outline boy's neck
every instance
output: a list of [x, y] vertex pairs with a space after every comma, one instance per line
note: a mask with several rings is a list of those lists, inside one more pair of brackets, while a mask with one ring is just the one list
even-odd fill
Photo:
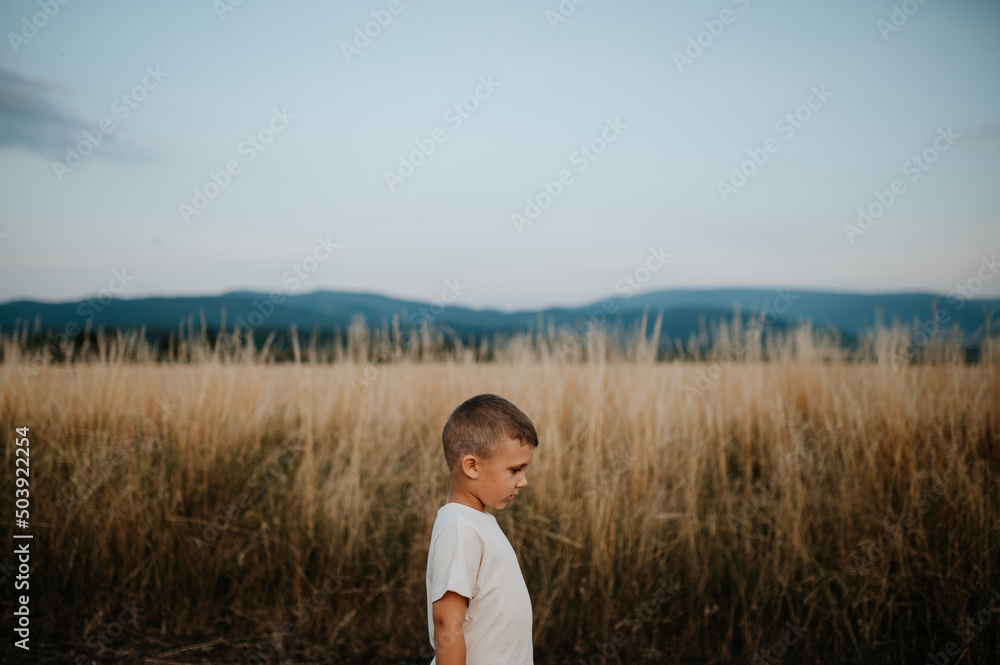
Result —
[[452, 486], [449, 492], [446, 503], [456, 503], [470, 507], [480, 512], [485, 512], [485, 505], [477, 497], [466, 491], [462, 491]]

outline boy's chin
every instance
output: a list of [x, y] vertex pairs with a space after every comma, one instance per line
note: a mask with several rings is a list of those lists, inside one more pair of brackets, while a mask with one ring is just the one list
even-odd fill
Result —
[[507, 507], [513, 503], [513, 499], [509, 497], [502, 499], [495, 505], [492, 507], [499, 509], [503, 509]]

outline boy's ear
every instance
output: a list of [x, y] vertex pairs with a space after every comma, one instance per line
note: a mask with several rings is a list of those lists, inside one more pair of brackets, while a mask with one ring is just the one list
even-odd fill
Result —
[[479, 463], [476, 457], [471, 454], [465, 454], [460, 460], [460, 467], [464, 474], [471, 479], [475, 480], [478, 479], [479, 471]]

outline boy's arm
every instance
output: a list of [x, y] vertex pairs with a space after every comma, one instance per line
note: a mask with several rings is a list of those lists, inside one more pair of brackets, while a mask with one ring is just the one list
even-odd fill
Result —
[[432, 611], [434, 626], [435, 657], [437, 665], [466, 665], [466, 645], [463, 630], [463, 626], [469, 602], [469, 599], [453, 591], [447, 591], [441, 598], [433, 602]]

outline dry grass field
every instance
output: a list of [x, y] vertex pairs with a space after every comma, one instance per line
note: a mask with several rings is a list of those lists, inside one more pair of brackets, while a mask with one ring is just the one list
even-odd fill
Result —
[[[264, 348], [177, 338], [171, 361], [154, 363], [134, 338], [101, 339], [95, 347], [71, 352], [73, 362], [54, 362], [15, 333], [4, 336], [0, 381], [0, 440], [6, 465], [3, 500], [12, 506], [15, 427], [30, 427], [33, 645], [38, 662], [277, 662], [428, 663], [432, 655], [427, 638], [424, 576], [431, 525], [448, 491], [440, 435], [450, 410], [474, 393], [495, 392], [515, 402], [534, 420], [540, 440], [524, 492], [498, 519], [518, 554], [533, 603], [537, 663], [922, 663], [938, 651], [951, 663], [996, 663], [1000, 652], [1000, 616], [983, 611], [1000, 588], [1000, 380], [995, 339], [973, 365], [944, 340], [910, 353], [899, 331], [879, 331], [861, 356], [850, 358], [807, 328], [769, 346], [748, 343], [742, 330], [698, 359], [656, 363], [649, 340], [639, 339], [614, 352], [599, 334], [578, 345], [528, 336], [499, 346], [493, 362], [476, 362], [473, 348], [434, 353], [426, 338], [398, 344], [355, 328], [339, 350], [294, 349], [296, 362], [275, 363]], [[13, 551], [15, 524], [5, 511], [6, 557]], [[4, 624], [11, 625], [11, 594], [3, 593]]]

